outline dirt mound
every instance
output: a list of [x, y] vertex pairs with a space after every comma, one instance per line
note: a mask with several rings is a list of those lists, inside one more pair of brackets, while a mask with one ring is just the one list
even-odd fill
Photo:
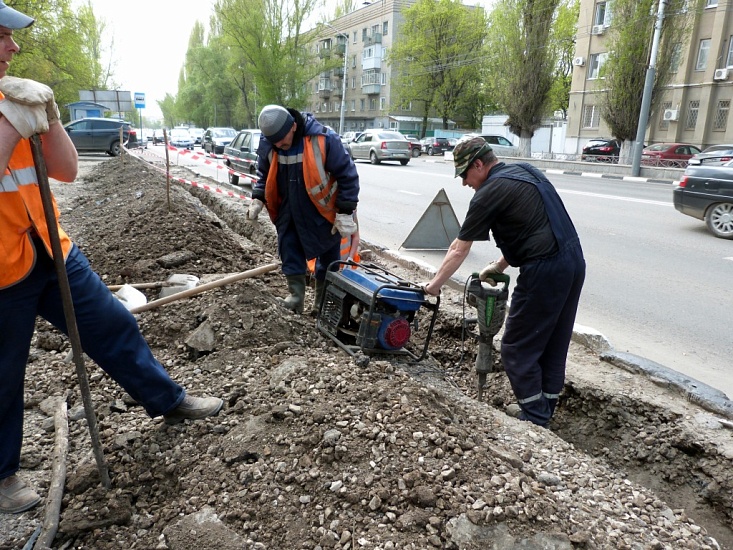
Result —
[[[501, 407], [512, 400], [504, 373], [490, 374], [489, 404], [475, 401], [472, 340], [461, 345], [461, 295], [446, 291], [427, 360], [416, 363], [386, 354], [359, 364], [316, 330], [313, 318], [287, 313], [275, 299], [286, 294], [284, 278], [276, 271], [140, 314], [140, 327], [160, 361], [190, 393], [220, 395], [227, 404], [218, 417], [171, 427], [150, 418], [94, 364], [87, 363], [112, 489], [100, 486], [72, 364], [66, 362], [68, 342], [42, 320], [38, 324], [27, 375], [25, 436], [21, 474], [47, 496], [54, 439], [53, 424], [39, 406], [47, 397], [68, 395], [70, 426], [68, 473], [55, 548], [120, 548], [420, 549], [431, 548], [716, 548], [730, 544], [730, 435], [710, 416], [659, 388], [639, 384], [639, 378], [613, 370], [588, 351], [574, 346], [566, 391], [551, 431], [504, 416]], [[109, 160], [72, 185], [54, 185], [64, 225], [108, 284], [161, 281], [178, 272], [202, 277], [244, 271], [274, 261], [274, 234], [265, 214], [258, 223], [244, 222], [244, 202], [174, 182], [167, 192], [164, 176], [147, 164], [128, 158]], [[43, 507], [0, 520], [0, 548], [21, 548], [43, 518]], [[201, 331], [208, 335], [208, 348], [195, 344]]]

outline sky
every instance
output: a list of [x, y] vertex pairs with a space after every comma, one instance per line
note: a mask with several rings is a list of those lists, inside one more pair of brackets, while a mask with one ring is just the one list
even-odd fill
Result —
[[[141, 114], [147, 118], [163, 118], [157, 103], [168, 93], [176, 95], [180, 70], [183, 65], [191, 31], [196, 21], [201, 22], [207, 32], [215, 0], [151, 0], [139, 3], [116, 2], [109, 0], [89, 0], [98, 19], [105, 20], [107, 42], [114, 41], [111, 53], [113, 68], [113, 78], [119, 90], [145, 94], [145, 107]], [[492, 0], [468, 0], [467, 5], [486, 4]], [[76, 0], [75, 4], [79, 6], [88, 0]], [[325, 0], [329, 6], [335, 0]], [[333, 8], [326, 8], [329, 13], [333, 13]]]

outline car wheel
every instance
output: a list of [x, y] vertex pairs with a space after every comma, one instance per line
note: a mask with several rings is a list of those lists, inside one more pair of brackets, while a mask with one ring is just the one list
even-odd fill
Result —
[[413, 148], [411, 151], [411, 155], [414, 159], [415, 158], [420, 156], [420, 150], [416, 148]]
[[372, 165], [375, 165], [380, 164], [380, 159], [379, 159], [374, 151], [373, 150], [370, 154], [370, 161]]
[[402, 159], [399, 161], [402, 166], [404, 166], [408, 165], [409, 161], [409, 159]]
[[239, 176], [238, 176], [231, 172], [229, 172], [229, 183], [233, 185], [238, 185], [239, 183]]
[[709, 230], [717, 237], [725, 239], [733, 239], [733, 204], [729, 203], [719, 203], [711, 206], [706, 213], [705, 222]]
[[121, 149], [120, 142], [118, 141], [114, 141], [111, 145], [109, 152], [110, 156], [119, 156]]
[[430, 156], [434, 155], [433, 154], [433, 148], [431, 147], [430, 146], [427, 150], [427, 154]]

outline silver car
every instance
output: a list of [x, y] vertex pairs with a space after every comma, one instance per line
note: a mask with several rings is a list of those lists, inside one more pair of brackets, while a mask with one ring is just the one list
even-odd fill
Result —
[[719, 144], [709, 146], [700, 153], [693, 155], [688, 161], [688, 165], [724, 165], [733, 159], [733, 144]]
[[403, 166], [408, 164], [411, 157], [410, 145], [407, 139], [400, 133], [396, 131], [374, 129], [365, 131], [354, 141], [350, 142], [347, 146], [352, 159], [359, 159], [370, 160], [371, 163], [376, 165], [383, 161], [390, 161], [395, 160], [400, 162]]

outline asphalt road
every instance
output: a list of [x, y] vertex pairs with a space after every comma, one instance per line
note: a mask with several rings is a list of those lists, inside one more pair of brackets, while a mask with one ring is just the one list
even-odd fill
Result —
[[[634, 353], [671, 368], [720, 390], [733, 398], [733, 380], [729, 358], [733, 355], [730, 314], [733, 309], [733, 242], [712, 237], [701, 222], [678, 213], [672, 205], [672, 188], [670, 184], [620, 181], [614, 179], [548, 174], [560, 193], [580, 235], [588, 266], [588, 272], [577, 319], [577, 323], [596, 329], [607, 337], [616, 350]], [[440, 158], [423, 156], [404, 167], [395, 162], [374, 166], [366, 162], [357, 161], [361, 182], [359, 216], [362, 238], [437, 267], [446, 251], [409, 250], [400, 247], [443, 188], [459, 223], [464, 219], [473, 192], [453, 178], [452, 167]], [[465, 277], [500, 256], [498, 249], [491, 243], [476, 243], [458, 275]], [[206, 166], [184, 154], [180, 161], [221, 182], [226, 181], [226, 172], [214, 163]], [[509, 273], [513, 280], [519, 271], [510, 267]], [[162, 147], [154, 147], [151, 152], [162, 153]], [[436, 236], [442, 229], [435, 226]]]

